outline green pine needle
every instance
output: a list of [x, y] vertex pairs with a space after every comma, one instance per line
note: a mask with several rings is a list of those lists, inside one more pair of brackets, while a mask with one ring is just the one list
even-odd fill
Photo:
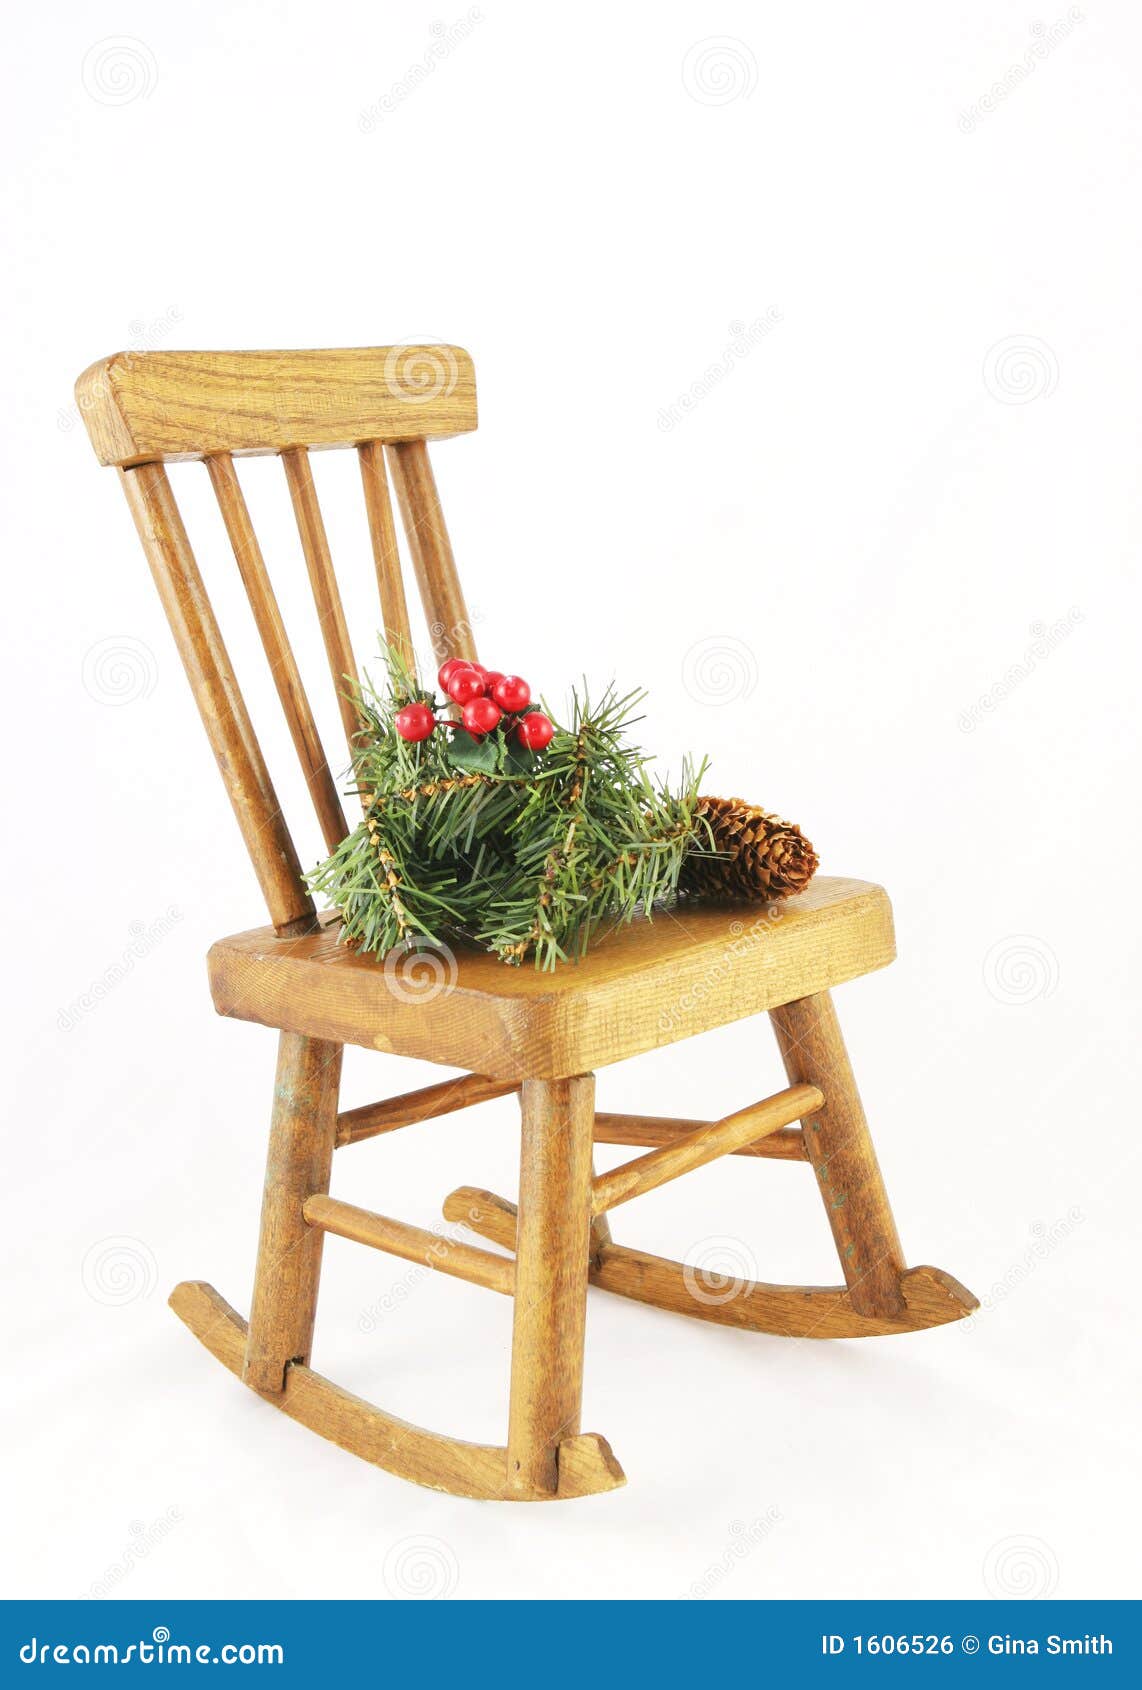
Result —
[[582, 956], [598, 929], [619, 927], [675, 897], [685, 854], [707, 843], [696, 809], [704, 766], [685, 765], [678, 792], [652, 780], [646, 755], [627, 740], [645, 693], [619, 694], [612, 685], [593, 703], [586, 686], [572, 697], [570, 719], [540, 755], [526, 752], [501, 732], [476, 742], [465, 734], [438, 730], [421, 743], [406, 743], [391, 725], [396, 711], [414, 699], [439, 708], [395, 651], [387, 650], [388, 687], [380, 694], [367, 682], [355, 697], [362, 723], [352, 761], [353, 783], [365, 806], [364, 820], [306, 880], [312, 891], [327, 898], [342, 916], [342, 939], [381, 956], [399, 944], [470, 942], [515, 965], [529, 958], [541, 969]]

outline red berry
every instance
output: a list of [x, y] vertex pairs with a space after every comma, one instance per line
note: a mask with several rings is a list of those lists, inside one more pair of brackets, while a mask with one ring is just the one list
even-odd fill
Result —
[[531, 692], [528, 683], [520, 677], [513, 675], [505, 675], [494, 685], [493, 694], [495, 701], [507, 713], [516, 713], [526, 709], [531, 699]]
[[442, 691], [447, 692], [449, 681], [453, 673], [459, 668], [468, 666], [465, 659], [453, 658], [446, 661], [441, 667], [438, 673], [438, 685]]
[[503, 679], [505, 678], [502, 672], [484, 669], [483, 673], [486, 688], [489, 694], [493, 694], [495, 686]]
[[491, 699], [481, 696], [471, 700], [464, 705], [462, 715], [463, 726], [472, 735], [481, 736], [494, 730], [500, 722], [502, 714], [499, 708]]
[[453, 671], [445, 689], [448, 695], [454, 702], [463, 705], [483, 695], [485, 690], [485, 684], [483, 678], [471, 664], [465, 663]]
[[552, 740], [555, 730], [552, 721], [542, 712], [534, 711], [524, 716], [518, 724], [516, 731], [519, 743], [529, 751], [542, 751]]
[[423, 741], [430, 737], [436, 726], [431, 710], [425, 704], [417, 702], [404, 706], [395, 716], [394, 725], [398, 734], [407, 741], [414, 742]]

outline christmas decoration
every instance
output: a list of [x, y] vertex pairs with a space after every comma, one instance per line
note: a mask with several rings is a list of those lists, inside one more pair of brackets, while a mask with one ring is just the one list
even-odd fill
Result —
[[460, 659], [452, 659], [445, 662], [438, 671], [438, 685], [442, 691], [447, 692], [450, 679], [453, 673], [459, 668], [473, 666]]
[[484, 677], [473, 665], [459, 666], [450, 676], [445, 689], [452, 700], [459, 705], [464, 705], [485, 694], [486, 688]]
[[398, 734], [407, 741], [412, 742], [424, 741], [434, 731], [436, 723], [431, 710], [424, 703], [413, 703], [403, 707], [394, 718], [394, 726]]
[[471, 735], [481, 736], [494, 730], [501, 721], [503, 713], [498, 704], [485, 696], [478, 696], [465, 705], [461, 714], [464, 727]]
[[555, 730], [550, 718], [537, 710], [530, 712], [521, 719], [516, 730], [516, 737], [519, 743], [529, 750], [537, 752], [545, 749], [553, 737]]
[[501, 675], [492, 689], [492, 695], [496, 703], [506, 712], [520, 712], [526, 709], [531, 699], [530, 686], [522, 678], [514, 675]]
[[582, 955], [599, 926], [618, 927], [680, 895], [772, 899], [802, 890], [816, 868], [816, 855], [797, 828], [740, 801], [699, 797], [702, 770], [685, 763], [678, 791], [651, 780], [646, 757], [626, 740], [643, 694], [574, 695], [569, 726], [560, 726], [532, 703], [531, 687], [521, 676], [455, 658], [442, 665], [436, 678], [447, 705], [421, 688], [399, 655], [390, 651], [388, 689], [382, 697], [368, 688], [357, 698], [363, 721], [354, 766], [365, 819], [308, 878], [312, 890], [328, 896], [341, 915], [345, 942], [382, 955], [401, 944], [474, 943], [515, 965], [529, 958], [542, 968]]
[[756, 901], [777, 899], [803, 892], [819, 863], [812, 845], [795, 825], [739, 799], [703, 797], [698, 800], [697, 819], [708, 827], [711, 849], [696, 849], [687, 855], [680, 880], [680, 891], [693, 896], [738, 898]]

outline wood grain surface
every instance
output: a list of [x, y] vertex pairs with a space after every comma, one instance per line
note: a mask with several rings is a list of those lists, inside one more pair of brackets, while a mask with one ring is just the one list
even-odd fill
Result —
[[471, 1070], [497, 1079], [556, 1078], [586, 1072], [824, 989], [890, 963], [895, 954], [891, 910], [883, 889], [866, 883], [818, 876], [803, 895], [776, 907], [778, 919], [729, 906], [686, 906], [601, 937], [583, 962], [559, 966], [553, 973], [508, 968], [490, 955], [470, 951], [436, 952], [410, 956], [407, 971], [341, 945], [333, 921], [315, 933], [282, 940], [266, 927], [221, 941], [210, 950], [209, 967], [215, 1007], [223, 1014]]
[[830, 994], [823, 992], [782, 1005], [770, 1014], [790, 1082], [816, 1085], [824, 1096], [824, 1105], [802, 1121], [804, 1140], [818, 1183], [853, 1306], [865, 1315], [898, 1318], [904, 1308], [900, 1282], [905, 1260], [869, 1130]]
[[[353, 1455], [400, 1478], [437, 1491], [480, 1500], [542, 1501], [571, 1499], [613, 1490], [625, 1484], [625, 1476], [606, 1439], [596, 1434], [580, 1434], [565, 1441], [559, 1451], [559, 1478], [554, 1497], [547, 1489], [528, 1492], [507, 1485], [507, 1450], [502, 1446], [475, 1444], [430, 1431], [388, 1414], [302, 1364], [289, 1365], [283, 1391], [262, 1397], [265, 1402]], [[247, 1339], [246, 1323], [213, 1287], [202, 1281], [186, 1281], [175, 1287], [169, 1306], [214, 1357], [240, 1378]]]
[[[330, 448], [354, 446], [370, 440], [418, 440], [444, 438], [471, 431], [477, 426], [475, 375], [470, 355], [458, 347], [428, 345], [318, 350], [180, 351], [119, 352], [90, 366], [76, 382], [76, 400], [100, 463], [122, 466], [160, 460], [198, 459], [219, 452], [261, 456], [295, 447]], [[426, 370], [436, 374], [426, 387], [421, 378]]]
[[[900, 1310], [893, 1316], [865, 1315], [855, 1307], [847, 1287], [770, 1284], [741, 1278], [715, 1282], [698, 1267], [618, 1244], [607, 1244], [589, 1266], [590, 1285], [663, 1310], [707, 1322], [775, 1336], [823, 1340], [901, 1334], [964, 1319], [978, 1306], [978, 1300], [947, 1272], [927, 1265], [906, 1270], [901, 1277]], [[513, 1249], [517, 1225], [517, 1205], [482, 1188], [463, 1186], [451, 1193], [442, 1205], [445, 1217], [508, 1249]]]
[[280, 1038], [249, 1334], [243, 1377], [256, 1390], [281, 1391], [287, 1362], [309, 1361], [322, 1260], [322, 1233], [307, 1226], [302, 1207], [310, 1196], [328, 1189], [334, 1142], [342, 1056], [341, 1046], [286, 1032]]

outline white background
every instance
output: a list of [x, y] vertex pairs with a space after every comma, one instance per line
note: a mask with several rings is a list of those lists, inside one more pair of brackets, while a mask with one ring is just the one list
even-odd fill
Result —
[[[414, 68], [466, 12], [432, 4], [71, 4], [21, 11], [5, 62], [5, 492], [6, 1096], [7, 1595], [182, 1596], [1126, 1596], [1136, 1548], [1138, 944], [1132, 865], [1138, 831], [1139, 248], [1139, 13], [1125, 0], [1035, 12], [1018, 4], [533, 6], [488, 0], [418, 85]], [[675, 769], [685, 749], [711, 754], [710, 790], [746, 795], [803, 823], [829, 871], [884, 881], [896, 904], [899, 962], [837, 995], [908, 1254], [956, 1273], [985, 1300], [975, 1321], [907, 1339], [816, 1345], [738, 1334], [592, 1295], [584, 1427], [608, 1435], [630, 1478], [623, 1492], [555, 1508], [477, 1505], [414, 1489], [345, 1456], [240, 1391], [164, 1308], [176, 1280], [202, 1276], [247, 1308], [274, 1054], [273, 1033], [213, 1017], [202, 959], [211, 940], [265, 919], [113, 474], [97, 469], [70, 391], [84, 365], [118, 348], [369, 344], [448, 339], [472, 350], [480, 379], [481, 432], [437, 450], [437, 469], [485, 660], [518, 668], [556, 697], [581, 673], [650, 687], [646, 743]], [[335, 1241], [328, 1245], [316, 1364], [391, 1411], [475, 1440], [500, 1441], [507, 1406], [508, 1302]], [[664, 1189], [618, 1216], [618, 1235], [655, 1251], [700, 1257], [714, 1239], [767, 1278], [829, 1282], [837, 1266], [808, 1171], [733, 1160]], [[426, 1225], [458, 1182], [514, 1191], [513, 1105], [506, 1101], [354, 1150], [335, 1170], [335, 1192]], [[728, 1112], [781, 1083], [765, 1021], [732, 1027], [601, 1074], [602, 1107], [696, 1115]], [[308, 676], [336, 733], [278, 465], [259, 459], [245, 476]], [[354, 463], [326, 455], [316, 470], [362, 655], [377, 620]], [[266, 685], [201, 468], [175, 477], [254, 706]], [[350, 1052], [343, 1098], [353, 1105], [440, 1077], [426, 1066]], [[297, 792], [277, 729], [266, 742], [283, 793]]]

